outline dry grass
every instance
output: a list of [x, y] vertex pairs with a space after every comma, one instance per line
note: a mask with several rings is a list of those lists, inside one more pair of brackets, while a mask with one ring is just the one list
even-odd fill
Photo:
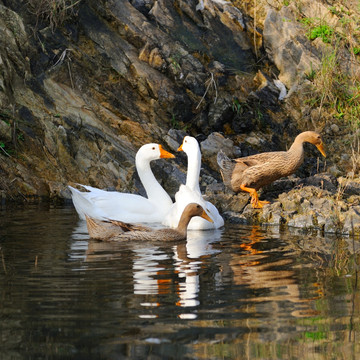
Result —
[[77, 14], [77, 7], [82, 0], [27, 0], [28, 7], [30, 12], [36, 16], [37, 22], [42, 21], [48, 22], [52, 30], [60, 26], [69, 18]]

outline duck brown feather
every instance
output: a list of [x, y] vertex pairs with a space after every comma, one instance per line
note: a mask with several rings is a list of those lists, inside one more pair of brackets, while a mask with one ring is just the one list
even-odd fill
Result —
[[288, 151], [282, 151], [262, 153], [246, 157], [233, 160], [229, 159], [220, 151], [218, 155], [218, 163], [220, 167], [220, 171], [225, 185], [231, 188], [234, 192], [245, 191], [249, 192], [252, 198], [252, 203], [254, 207], [262, 207], [262, 203], [258, 201], [257, 195], [256, 191], [262, 187], [269, 184], [282, 177], [288, 176], [292, 174], [300, 167], [304, 160], [304, 155], [303, 142], [309, 142], [316, 146], [323, 156], [326, 156], [323, 147], [323, 143], [319, 134], [312, 131], [308, 131], [302, 133], [297, 136], [294, 142]]
[[156, 230], [145, 226], [134, 224], [124, 223], [120, 221], [108, 220], [97, 220], [86, 216], [87, 226], [90, 237], [100, 240], [109, 241], [134, 241], [138, 240], [143, 241], [178, 241], [186, 239], [187, 235], [187, 227], [192, 217], [199, 216], [211, 222], [213, 222], [200, 205], [195, 203], [190, 203], [185, 208], [179, 221], [178, 227], [174, 229], [168, 228], [160, 229]]

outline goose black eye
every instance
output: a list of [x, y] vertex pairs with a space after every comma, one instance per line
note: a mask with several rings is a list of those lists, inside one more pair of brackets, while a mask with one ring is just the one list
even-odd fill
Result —
[[152, 147], [152, 150], [155, 150], [155, 147]]

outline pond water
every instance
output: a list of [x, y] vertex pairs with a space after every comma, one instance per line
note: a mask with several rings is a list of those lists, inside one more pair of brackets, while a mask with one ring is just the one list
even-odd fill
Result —
[[0, 359], [349, 359], [360, 359], [360, 299], [359, 270], [360, 256], [359, 241], [351, 238], [319, 237], [270, 228], [230, 225], [219, 231], [191, 232], [188, 240], [177, 244], [131, 243], [122, 244], [102, 243], [89, 239], [84, 222], [79, 221], [73, 207], [62, 208], [37, 207], [22, 209], [0, 209]]

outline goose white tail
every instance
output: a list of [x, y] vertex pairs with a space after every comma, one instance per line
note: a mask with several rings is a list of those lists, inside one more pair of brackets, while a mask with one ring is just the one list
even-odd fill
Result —
[[107, 218], [107, 216], [105, 212], [95, 206], [91, 200], [87, 198], [83, 195], [88, 193], [84, 193], [70, 186], [68, 186], [72, 194], [72, 200], [75, 208], [79, 215], [80, 219], [85, 220], [85, 215], [87, 215], [92, 218], [99, 219], [103, 219]]

